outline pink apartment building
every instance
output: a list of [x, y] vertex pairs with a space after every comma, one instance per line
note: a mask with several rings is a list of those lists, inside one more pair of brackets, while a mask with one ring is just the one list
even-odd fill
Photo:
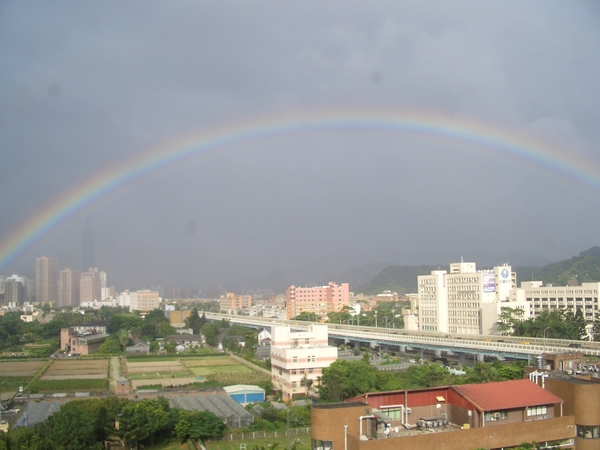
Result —
[[346, 306], [350, 306], [349, 299], [349, 283], [344, 283], [338, 285], [332, 281], [327, 286], [307, 287], [300, 287], [290, 286], [286, 291], [286, 317], [288, 320], [297, 316], [303, 312], [308, 312], [315, 313], [324, 320], [329, 312], [339, 312]]
[[309, 386], [316, 382], [317, 378], [322, 375], [322, 371], [337, 359], [337, 348], [328, 345], [328, 325], [311, 324], [308, 331], [292, 332], [290, 326], [277, 326], [272, 328], [271, 345], [271, 364], [272, 380], [275, 390], [281, 390], [283, 399], [292, 399], [298, 396], [306, 396], [309, 392]]

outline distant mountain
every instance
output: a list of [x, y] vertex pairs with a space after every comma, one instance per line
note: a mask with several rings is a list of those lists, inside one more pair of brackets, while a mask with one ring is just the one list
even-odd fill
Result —
[[418, 284], [418, 275], [429, 275], [432, 270], [437, 270], [442, 266], [430, 266], [426, 265], [420, 266], [405, 266], [391, 265], [384, 269], [369, 282], [360, 286], [356, 289], [350, 289], [357, 293], [362, 293], [368, 295], [375, 295], [387, 290], [395, 291], [399, 294], [416, 293]]
[[546, 284], [551, 284], [557, 286], [565, 286], [572, 280], [577, 280], [580, 284], [584, 282], [595, 282], [600, 281], [600, 247], [595, 246], [568, 260], [561, 261], [547, 265], [533, 275], [535, 280], [543, 281]]
[[[577, 279], [579, 283], [596, 281], [600, 281], [600, 247], [596, 246], [582, 252], [577, 256], [570, 259], [549, 264], [543, 267], [526, 266], [513, 268], [517, 275], [518, 286], [523, 281], [533, 280], [542, 281], [546, 284], [552, 284], [556, 286], [566, 286], [572, 279]], [[416, 293], [418, 284], [418, 275], [429, 275], [432, 270], [449, 270], [449, 264], [437, 266], [406, 266], [390, 265], [384, 269], [369, 282], [351, 290], [357, 293], [362, 293], [368, 295], [375, 295], [387, 290], [395, 291], [399, 294]]]

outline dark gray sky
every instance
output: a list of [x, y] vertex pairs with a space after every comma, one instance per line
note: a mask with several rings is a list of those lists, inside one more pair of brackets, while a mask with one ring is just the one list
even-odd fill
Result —
[[[36, 256], [58, 257], [60, 268], [81, 266], [83, 224], [90, 216], [96, 231], [96, 263], [119, 289], [135, 289], [154, 285], [192, 287], [300, 285], [325, 282], [356, 268], [388, 264], [446, 264], [464, 258], [486, 266], [507, 261], [514, 265], [541, 264], [567, 258], [599, 243], [600, 195], [600, 108], [600, 9], [595, 2], [530, 1], [378, 2], [328, 1], [279, 2], [179, 1], [6, 1], [0, 4], [0, 211], [0, 242], [5, 243], [49, 205], [96, 177], [160, 147], [166, 149], [186, 136], [203, 136], [216, 129], [237, 130], [236, 124], [275, 123], [280, 117], [323, 117], [351, 111], [361, 118], [393, 114], [436, 118], [437, 123], [474, 124], [471, 130], [495, 130], [509, 142], [535, 142], [539, 152], [561, 160], [558, 172], [521, 156], [447, 139], [372, 129], [322, 129], [242, 142], [159, 170], [72, 214], [1, 268], [4, 273], [32, 273]], [[596, 185], [586, 186], [582, 168]]]

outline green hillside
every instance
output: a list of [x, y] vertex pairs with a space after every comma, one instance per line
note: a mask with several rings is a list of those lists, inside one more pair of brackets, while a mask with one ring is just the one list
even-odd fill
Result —
[[582, 252], [577, 256], [570, 259], [550, 264], [544, 267], [534, 275], [534, 279], [542, 281], [546, 284], [551, 284], [557, 286], [564, 286], [568, 284], [570, 280], [577, 279], [580, 284], [584, 282], [595, 282], [600, 281], [600, 247], [596, 246]]
[[370, 282], [362, 285], [353, 291], [356, 293], [362, 293], [368, 295], [375, 295], [387, 290], [395, 291], [399, 294], [416, 293], [417, 289], [418, 275], [429, 275], [432, 270], [437, 270], [439, 266], [402, 266], [392, 265], [384, 269], [374, 278]]
[[[579, 283], [587, 282], [600, 281], [600, 247], [593, 247], [588, 250], [582, 252], [577, 256], [567, 260], [550, 264], [542, 268], [526, 266], [512, 269], [517, 273], [518, 286], [523, 281], [533, 280], [542, 281], [546, 284], [551, 284], [555, 286], [566, 286], [570, 280], [577, 279]], [[389, 289], [400, 294], [417, 293], [418, 275], [429, 275], [432, 270], [448, 270], [448, 265], [442, 266], [431, 266], [427, 265], [417, 266], [405, 266], [391, 265], [384, 269], [369, 282], [354, 289], [354, 293], [362, 293], [368, 295], [375, 295]]]

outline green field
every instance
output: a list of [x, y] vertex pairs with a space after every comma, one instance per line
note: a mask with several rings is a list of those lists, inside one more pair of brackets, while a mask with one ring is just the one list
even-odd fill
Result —
[[26, 386], [27, 384], [33, 377], [0, 377], [0, 392], [15, 392], [19, 389], [17, 388]]
[[226, 366], [216, 366], [194, 367], [189, 368], [193, 375], [198, 376], [206, 376], [215, 374], [234, 373], [249, 373], [254, 371], [247, 366], [237, 365], [228, 365]]
[[205, 442], [204, 444], [207, 450], [240, 450], [240, 444], [246, 444], [246, 449], [252, 449], [256, 447], [261, 448], [270, 449], [273, 444], [277, 444], [276, 449], [281, 450], [286, 449], [288, 444], [291, 446], [296, 441], [296, 449], [299, 450], [310, 449], [311, 440], [309, 435], [303, 436], [291, 436], [289, 437], [267, 438], [253, 440], [235, 441], [231, 441]]
[[78, 391], [108, 391], [108, 383], [107, 379], [70, 379], [68, 380], [44, 380], [46, 381], [39, 380], [32, 382], [28, 387], [29, 392], [55, 392]]
[[173, 356], [133, 356], [129, 355], [128, 357], [127, 355], [127, 360], [133, 363], [142, 362], [154, 362], [173, 361], [177, 361], [178, 359], [177, 357]]

